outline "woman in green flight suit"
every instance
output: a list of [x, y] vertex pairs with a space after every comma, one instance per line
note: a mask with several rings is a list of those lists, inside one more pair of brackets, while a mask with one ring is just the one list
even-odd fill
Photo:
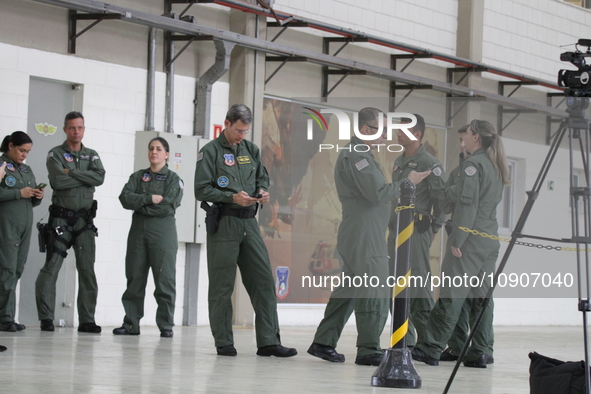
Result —
[[[496, 218], [496, 208], [501, 199], [504, 185], [509, 183], [509, 174], [503, 144], [494, 127], [487, 121], [473, 120], [465, 133], [461, 133], [462, 141], [469, 156], [462, 164], [458, 182], [445, 190], [446, 199], [450, 202], [456, 202], [452, 222], [454, 227], [448, 240], [447, 247], [441, 270], [451, 278], [467, 276], [471, 280], [456, 287], [448, 284], [441, 289], [440, 297], [431, 313], [425, 338], [421, 338], [412, 351], [413, 359], [432, 365], [438, 365], [440, 356], [451, 336], [466, 300], [471, 323], [480, 309], [480, 301], [486, 294], [490, 285], [490, 276], [494, 271], [500, 247], [499, 241], [464, 232], [458, 227], [464, 227], [492, 235], [498, 236], [498, 224]], [[468, 367], [486, 368], [488, 359], [493, 317], [492, 303], [488, 303], [480, 324], [477, 328], [463, 363]], [[472, 277], [478, 277], [481, 288], [473, 284]]]
[[5, 137], [0, 146], [0, 162], [5, 162], [6, 175], [0, 183], [0, 331], [14, 332], [24, 330], [25, 326], [14, 321], [16, 305], [16, 285], [23, 272], [29, 249], [33, 218], [32, 208], [39, 205], [44, 194], [43, 189], [37, 189], [34, 175], [30, 167], [23, 163], [32, 148], [32, 140], [27, 134], [21, 131], [16, 131], [10, 135]]
[[176, 292], [175, 277], [176, 255], [178, 247], [177, 234], [174, 213], [180, 205], [183, 193], [183, 182], [177, 174], [169, 170], [166, 163], [169, 155], [169, 146], [165, 138], [157, 137], [150, 141], [148, 157], [151, 167], [136, 172], [130, 176], [119, 197], [123, 207], [134, 211], [127, 244], [126, 265], [127, 288], [122, 297], [122, 301], [126, 313], [122, 327], [113, 329], [114, 335], [140, 335], [139, 323], [144, 314], [144, 298], [149, 269], [151, 268], [156, 289], [154, 295], [158, 305], [156, 316], [156, 322], [161, 332], [161, 337], [169, 338], [173, 336], [174, 314]]

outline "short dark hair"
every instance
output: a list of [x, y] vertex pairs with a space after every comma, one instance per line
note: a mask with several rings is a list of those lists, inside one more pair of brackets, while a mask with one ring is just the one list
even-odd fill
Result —
[[15, 146], [20, 146], [28, 143], [32, 144], [32, 140], [28, 134], [22, 131], [16, 131], [9, 135], [5, 136], [0, 146], [0, 152], [4, 153], [8, 151], [9, 147], [9, 143], [11, 143]]
[[73, 112], [69, 112], [65, 117], [64, 123], [64, 127], [66, 127], [69, 120], [80, 118], [84, 121], [84, 117], [81, 112], [75, 111], [71, 111]]
[[417, 121], [416, 125], [413, 128], [413, 130], [422, 132], [421, 133], [421, 137], [418, 139], [421, 140], [422, 140], [423, 136], [424, 136], [426, 127], [424, 118], [420, 115], [415, 113], [416, 114], [412, 114], [416, 117]]
[[461, 134], [462, 133], [467, 133], [467, 129], [468, 129], [470, 125], [467, 125], [463, 126], [456, 131]]
[[239, 120], [245, 124], [252, 124], [252, 113], [250, 109], [246, 105], [242, 104], [235, 104], [231, 106], [226, 115], [226, 120], [233, 124]]
[[367, 125], [376, 127], [374, 123], [379, 122], [378, 116], [382, 112], [378, 109], [373, 107], [365, 107], [358, 112], [358, 129], [360, 130], [362, 127]]
[[[424, 118], [420, 115], [416, 113], [412, 114], [415, 116], [416, 120], [416, 124], [412, 128], [413, 132], [420, 131], [421, 133], [421, 137], [420, 135], [419, 141], [421, 141], [424, 135], [426, 127]], [[404, 117], [400, 119], [402, 122], [406, 122], [410, 123], [412, 120], [409, 118]]]

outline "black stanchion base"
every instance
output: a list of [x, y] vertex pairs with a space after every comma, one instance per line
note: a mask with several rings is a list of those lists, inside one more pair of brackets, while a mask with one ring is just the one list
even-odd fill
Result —
[[371, 386], [379, 387], [404, 388], [421, 388], [421, 379], [414, 366], [409, 348], [403, 349], [390, 349], [386, 350], [383, 358], [378, 368], [372, 376]]

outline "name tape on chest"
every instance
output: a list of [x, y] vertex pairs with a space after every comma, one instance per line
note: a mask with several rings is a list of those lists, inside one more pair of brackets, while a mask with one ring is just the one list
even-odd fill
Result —
[[477, 169], [473, 166], [469, 166], [464, 170], [467, 176], [472, 176], [476, 174], [477, 173]]
[[355, 165], [359, 172], [360, 171], [365, 168], [369, 166], [369, 163], [367, 159], [363, 159], [361, 160], [355, 164]]
[[167, 179], [167, 175], [160, 174], [156, 174], [155, 176], [155, 180], [158, 181], [165, 181]]
[[238, 156], [237, 159], [239, 164], [250, 164], [251, 162], [250, 157], [248, 156]]

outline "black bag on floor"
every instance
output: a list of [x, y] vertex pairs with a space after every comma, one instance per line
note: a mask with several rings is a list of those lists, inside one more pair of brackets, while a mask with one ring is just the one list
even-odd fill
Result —
[[530, 369], [530, 394], [585, 394], [585, 365], [583, 361], [575, 362], [566, 362], [546, 357], [535, 352], [528, 354], [531, 360]]

